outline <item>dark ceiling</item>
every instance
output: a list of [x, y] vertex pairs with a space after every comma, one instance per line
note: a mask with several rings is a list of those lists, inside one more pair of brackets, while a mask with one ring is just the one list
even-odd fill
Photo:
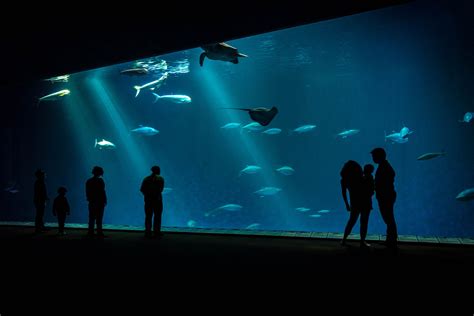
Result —
[[[408, 2], [407, 0], [382, 0], [374, 1], [364, 0], [300, 1], [292, 1], [247, 3], [243, 1], [227, 2], [221, 1], [222, 6], [197, 2], [191, 5], [184, 2], [164, 5], [151, 5], [136, 3], [128, 3], [126, 7], [114, 4], [110, 11], [103, 7], [98, 10], [89, 6], [76, 7], [72, 2], [67, 7], [49, 11], [44, 8], [42, 13], [8, 17], [9, 13], [4, 11], [0, 26], [2, 49], [3, 73], [0, 80], [0, 85], [20, 84], [57, 75], [76, 72], [194, 47], [207, 43], [223, 41], [357, 13]], [[35, 8], [30, 8], [30, 13], [34, 13]]]

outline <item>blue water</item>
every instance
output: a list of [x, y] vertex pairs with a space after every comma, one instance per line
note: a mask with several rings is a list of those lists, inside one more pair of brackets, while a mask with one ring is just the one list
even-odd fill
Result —
[[[474, 112], [472, 80], [474, 52], [471, 42], [473, 29], [468, 15], [459, 3], [420, 1], [413, 3], [227, 42], [249, 56], [236, 64], [206, 59], [203, 68], [199, 66], [200, 48], [154, 57], [154, 61], [165, 60], [167, 68], [155, 65], [150, 75], [137, 77], [121, 75], [120, 71], [134, 66], [135, 61], [71, 75], [67, 83], [37, 82], [27, 92], [27, 105], [3, 129], [2, 184], [16, 183], [17, 193], [2, 192], [1, 220], [33, 220], [32, 189], [35, 169], [41, 166], [46, 172], [50, 198], [54, 198], [57, 186], [66, 185], [72, 210], [67, 222], [86, 223], [88, 215], [84, 187], [93, 165], [102, 165], [109, 202], [105, 211], [104, 223], [113, 224], [143, 225], [144, 215], [140, 184], [152, 165], [160, 165], [169, 192], [164, 195], [163, 225], [180, 227], [247, 228], [271, 230], [342, 232], [348, 217], [340, 194], [339, 173], [344, 162], [352, 158], [362, 164], [371, 162], [370, 149], [384, 146], [396, 174], [395, 184], [398, 198], [394, 208], [399, 234], [474, 237], [474, 201], [460, 202], [455, 199], [458, 193], [474, 186], [474, 120], [469, 123], [459, 122], [467, 111]], [[276, 106], [280, 111], [267, 128], [281, 128], [281, 134], [271, 135], [237, 129], [222, 130], [223, 125], [234, 122], [244, 125], [252, 122], [246, 112], [221, 109], [227, 107], [269, 107]], [[165, 84], [153, 91], [161, 95], [180, 94], [192, 97], [190, 104], [177, 104], [160, 100], [155, 103], [151, 91], [144, 88], [136, 98], [134, 87], [158, 79], [165, 71], [169, 74]], [[384, 133], [398, 132], [404, 125], [414, 131], [402, 145], [385, 140]], [[385, 229], [375, 199], [368, 233], [384, 233]], [[71, 94], [53, 102], [43, 102], [35, 108], [37, 98], [62, 89], [69, 89]], [[129, 132], [140, 125], [151, 126], [160, 131], [156, 136], [144, 137]], [[95, 139], [105, 139], [117, 145], [114, 150], [100, 150], [94, 147]], [[425, 153], [446, 150], [446, 156], [419, 162], [417, 157]], [[261, 197], [254, 192], [266, 186], [281, 189], [273, 195]], [[359, 133], [343, 140], [335, 135], [347, 129], [360, 129]], [[289, 131], [306, 124], [317, 125], [312, 131], [300, 134]], [[262, 167], [256, 174], [239, 174], [248, 164]], [[275, 170], [283, 166], [292, 166], [295, 174], [285, 175]], [[215, 210], [227, 204], [238, 204], [241, 208]], [[45, 221], [54, 221], [49, 204]]]

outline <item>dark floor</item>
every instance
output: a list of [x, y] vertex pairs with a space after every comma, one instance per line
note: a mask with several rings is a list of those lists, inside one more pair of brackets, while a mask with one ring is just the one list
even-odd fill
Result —
[[[323, 293], [339, 296], [364, 294], [368, 298], [391, 291], [404, 295], [420, 295], [429, 293], [436, 297], [458, 297], [460, 305], [472, 293], [474, 260], [474, 246], [454, 245], [401, 244], [398, 253], [387, 251], [381, 244], [374, 244], [370, 251], [362, 251], [355, 240], [346, 248], [341, 247], [337, 241], [307, 239], [168, 233], [161, 239], [145, 239], [140, 232], [107, 231], [107, 238], [101, 240], [85, 238], [85, 230], [68, 230], [66, 237], [57, 237], [55, 229], [36, 236], [31, 227], [0, 227], [2, 288], [10, 290], [3, 297], [4, 302], [12, 304], [17, 298], [48, 300], [64, 295], [70, 298], [87, 293], [112, 294], [121, 297], [143, 293], [159, 293], [163, 288], [171, 295], [180, 297], [186, 294], [211, 298], [228, 293], [235, 297], [236, 293], [246, 294], [278, 291], [312, 299]], [[235, 290], [242, 287], [246, 289], [243, 293]]]

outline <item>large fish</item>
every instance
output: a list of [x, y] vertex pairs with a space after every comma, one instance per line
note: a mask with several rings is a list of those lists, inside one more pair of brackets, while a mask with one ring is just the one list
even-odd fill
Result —
[[55, 101], [62, 97], [66, 96], [70, 94], [70, 90], [66, 89], [64, 89], [47, 95], [40, 98], [38, 100], [37, 106], [39, 106], [39, 103], [43, 101]]
[[341, 132], [337, 134], [337, 136], [342, 138], [346, 138], [350, 136], [352, 136], [359, 133], [361, 131], [358, 129], [350, 129]]
[[149, 71], [145, 68], [129, 68], [131, 69], [127, 69], [120, 71], [120, 74], [132, 76], [141, 76], [149, 74]]
[[116, 148], [115, 144], [114, 144], [111, 142], [104, 139], [103, 139], [100, 141], [99, 142], [96, 138], [94, 148], [98, 147], [100, 149], [112, 149]]
[[160, 87], [168, 77], [168, 73], [166, 72], [158, 79], [145, 84], [141, 86], [134, 86], [134, 89], [136, 89], [136, 93], [135, 97], [137, 97], [142, 89], [149, 88], [147, 89], [154, 90]]
[[131, 132], [142, 135], [147, 136], [153, 136], [159, 133], [159, 131], [152, 127], [149, 127], [140, 125], [138, 128], [131, 130]]
[[217, 212], [218, 213], [224, 211], [234, 212], [236, 211], [240, 211], [242, 208], [242, 206], [237, 204], [226, 204], [222, 206], [221, 206], [210, 211], [205, 213], [204, 215], [207, 217], [211, 216], [215, 216]]
[[254, 165], [247, 165], [245, 168], [240, 171], [239, 176], [241, 176], [243, 174], [254, 174], [260, 172], [262, 168], [258, 166]]
[[306, 133], [316, 128], [316, 125], [303, 125], [299, 127], [298, 127], [291, 131], [291, 132], [295, 132], [299, 134], [304, 133]]
[[254, 192], [256, 194], [260, 196], [261, 197], [267, 196], [271, 196], [276, 194], [282, 190], [281, 188], [271, 187], [264, 187]]
[[68, 82], [70, 75], [63, 75], [59, 76], [53, 77], [46, 79], [43, 80], [48, 81], [52, 83], [57, 83], [59, 82], [64, 83]]

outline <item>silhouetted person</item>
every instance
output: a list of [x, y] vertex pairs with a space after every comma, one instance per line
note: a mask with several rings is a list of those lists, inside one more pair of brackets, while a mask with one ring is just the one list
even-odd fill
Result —
[[44, 171], [39, 169], [35, 172], [36, 180], [34, 186], [34, 203], [36, 210], [35, 227], [35, 231], [38, 233], [46, 230], [43, 219], [45, 210], [46, 202], [49, 200], [45, 181], [46, 175]]
[[151, 228], [153, 218], [153, 232], [156, 237], [162, 236], [161, 229], [161, 223], [163, 207], [162, 196], [162, 192], [164, 188], [164, 178], [160, 174], [160, 169], [158, 166], [154, 166], [151, 168], [152, 174], [144, 178], [140, 190], [144, 194], [145, 208], [145, 237], [152, 237], [152, 233]]
[[[345, 245], [347, 238], [351, 231], [364, 207], [363, 188], [363, 176], [362, 167], [355, 161], [349, 159], [344, 165], [340, 173], [341, 177], [341, 183], [342, 195], [348, 212], [350, 212], [350, 217], [346, 225], [343, 238], [340, 244]], [[362, 239], [362, 231], [361, 234], [361, 246], [365, 246]], [[347, 189], [349, 192], [350, 203], [347, 198]]]
[[372, 175], [374, 171], [374, 166], [371, 164], [366, 164], [363, 169], [362, 186], [362, 204], [360, 222], [360, 229], [361, 245], [369, 247], [370, 245], [365, 241], [367, 235], [369, 218], [371, 210], [373, 209], [372, 204], [372, 197], [374, 194], [374, 179]]
[[373, 160], [378, 166], [375, 176], [375, 191], [377, 200], [382, 217], [387, 226], [386, 240], [385, 243], [387, 247], [393, 248], [397, 248], [397, 237], [398, 239], [396, 223], [394, 216], [394, 205], [396, 198], [396, 192], [394, 188], [394, 184], [395, 172], [389, 163], [386, 159], [386, 151], [382, 148], [376, 148], [371, 151]]
[[95, 166], [92, 171], [93, 177], [87, 180], [86, 185], [86, 193], [87, 199], [89, 203], [89, 219], [88, 236], [94, 236], [94, 223], [97, 227], [97, 237], [104, 237], [102, 226], [103, 215], [104, 213], [104, 209], [107, 203], [107, 198], [105, 190], [105, 185], [104, 181], [101, 177], [103, 176], [104, 172], [102, 168], [98, 166]]
[[63, 235], [65, 234], [64, 229], [65, 222], [67, 214], [68, 215], [70, 215], [70, 207], [67, 199], [65, 195], [66, 195], [67, 189], [64, 187], [59, 187], [57, 193], [58, 191], [58, 196], [54, 199], [53, 206], [53, 216], [57, 216], [58, 222], [58, 235]]

